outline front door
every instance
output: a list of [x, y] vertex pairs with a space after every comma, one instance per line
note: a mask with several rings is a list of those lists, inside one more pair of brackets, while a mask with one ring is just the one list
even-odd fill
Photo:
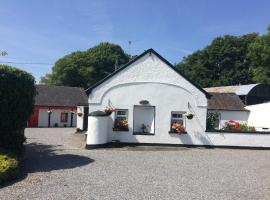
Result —
[[28, 127], [38, 127], [38, 120], [39, 110], [37, 109], [35, 109], [28, 122]]

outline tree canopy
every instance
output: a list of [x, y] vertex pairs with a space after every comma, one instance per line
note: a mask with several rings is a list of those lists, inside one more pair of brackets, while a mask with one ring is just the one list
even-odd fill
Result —
[[251, 60], [251, 64], [253, 71], [253, 80], [257, 82], [270, 84], [270, 25], [268, 28], [268, 33], [265, 35], [256, 38], [256, 39], [249, 47], [249, 51], [248, 55], [250, 60]]
[[129, 55], [127, 55], [119, 45], [107, 43], [101, 43], [98, 45], [85, 51], [80, 51], [74, 52], [59, 59], [55, 64], [52, 69], [52, 74], [47, 74], [41, 78], [41, 83], [52, 85], [58, 85], [73, 86], [87, 88], [91, 85], [102, 79], [111, 73], [115, 70], [115, 66], [119, 67], [129, 61]]
[[183, 59], [183, 61], [178, 64], [177, 67], [179, 69], [191, 79], [199, 85], [203, 87], [226, 85], [246, 84], [255, 82], [252, 78], [251, 62], [248, 56], [249, 45], [253, 43], [259, 35], [255, 33], [252, 33], [241, 36], [236, 36], [226, 35], [222, 37], [218, 37], [214, 39], [210, 45], [201, 50], [199, 50], [188, 56]]

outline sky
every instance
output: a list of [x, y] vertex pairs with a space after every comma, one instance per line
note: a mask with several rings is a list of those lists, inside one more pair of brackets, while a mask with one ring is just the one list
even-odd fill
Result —
[[[154, 49], [173, 64], [181, 61], [185, 55], [186, 56], [199, 49], [205, 48], [215, 37], [227, 34], [238, 35], [254, 32], [263, 34], [267, 32], [267, 27], [270, 23], [270, 0], [264, 0], [166, 0], [139, 0], [135, 1], [129, 0], [42, 0], [0, 0], [0, 51], [7, 51], [8, 55], [0, 58], [0, 63], [7, 63], [31, 73], [39, 81], [41, 76], [51, 72], [51, 68], [57, 60], [65, 55], [78, 50], [84, 51], [102, 42], [108, 42], [119, 44], [128, 54], [137, 55], [150, 48]], [[127, 41], [132, 41], [130, 46]]]

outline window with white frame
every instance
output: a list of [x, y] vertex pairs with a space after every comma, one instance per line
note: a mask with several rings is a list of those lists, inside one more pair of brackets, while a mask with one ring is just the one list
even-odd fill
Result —
[[128, 110], [126, 109], [116, 109], [115, 112], [115, 119], [114, 126], [113, 130], [116, 131], [128, 131]]
[[171, 114], [170, 132], [175, 133], [184, 133], [186, 132], [185, 127], [185, 118], [184, 113], [186, 112], [176, 111], [172, 111]]

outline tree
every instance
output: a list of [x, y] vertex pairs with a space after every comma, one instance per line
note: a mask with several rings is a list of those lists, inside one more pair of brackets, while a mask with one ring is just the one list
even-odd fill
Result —
[[52, 85], [60, 85], [82, 87], [87, 88], [91, 85], [95, 83], [105, 77], [111, 73], [115, 70], [115, 65], [121, 66], [129, 61], [129, 56], [124, 52], [122, 48], [118, 45], [107, 43], [101, 43], [96, 46], [85, 51], [77, 51], [63, 57], [56, 62], [52, 69], [52, 74], [46, 74], [45, 77], [41, 77], [41, 83]]
[[9, 54], [5, 51], [0, 51], [0, 56], [5, 56]]
[[8, 149], [16, 153], [22, 152], [23, 144], [25, 140], [24, 133], [24, 129], [27, 125], [27, 121], [32, 113], [34, 106], [34, 97], [36, 93], [35, 82], [34, 77], [30, 74], [22, 70], [9, 66], [0, 64], [0, 108], [1, 112], [0, 119], [0, 148]]
[[257, 33], [253, 33], [240, 36], [236, 36], [226, 35], [222, 37], [218, 37], [214, 39], [210, 45], [201, 50], [197, 51], [190, 55], [184, 58], [183, 61], [177, 64], [177, 68], [185, 74], [192, 80], [199, 85], [203, 87], [226, 85], [247, 84], [253, 82], [253, 76], [252, 72], [250, 68], [250, 61], [247, 55], [249, 45], [254, 42], [258, 35]]
[[253, 71], [254, 75], [253, 79], [255, 82], [266, 83], [270, 84], [270, 25], [268, 28], [268, 33], [259, 37], [257, 37], [255, 41], [249, 46], [249, 50], [248, 54], [250, 61], [251, 59], [251, 64]]

